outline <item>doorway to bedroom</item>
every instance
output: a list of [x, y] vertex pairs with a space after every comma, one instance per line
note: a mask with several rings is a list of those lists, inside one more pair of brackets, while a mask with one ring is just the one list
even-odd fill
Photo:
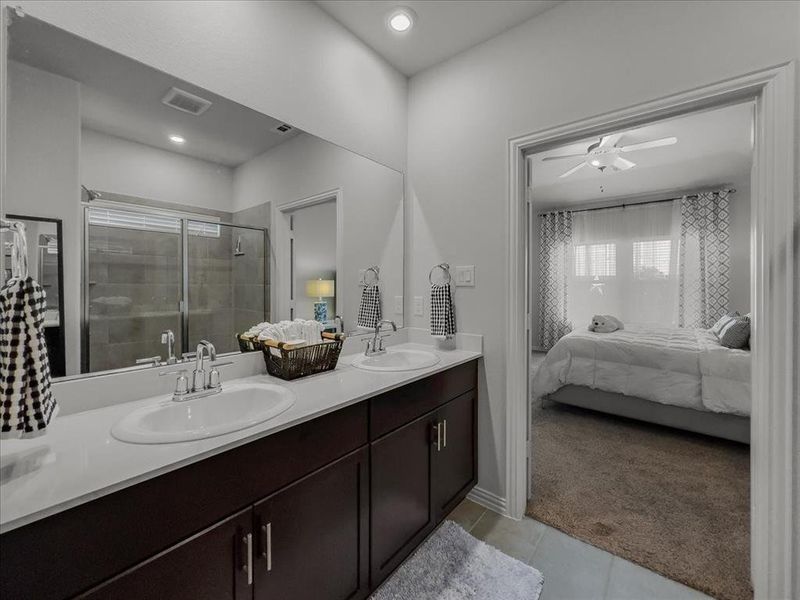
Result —
[[753, 597], [750, 582], [750, 405], [751, 175], [754, 141], [754, 103], [749, 101], [703, 110], [531, 153], [527, 156], [530, 248], [528, 281], [531, 306], [531, 448], [527, 515], [601, 548], [717, 598], [736, 600]]

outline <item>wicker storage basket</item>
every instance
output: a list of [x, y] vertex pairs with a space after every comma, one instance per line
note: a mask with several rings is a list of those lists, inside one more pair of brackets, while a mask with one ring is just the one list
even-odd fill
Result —
[[[295, 347], [285, 343], [272, 340], [257, 342], [261, 347], [268, 373], [285, 380], [291, 380], [309, 375], [331, 370], [336, 367], [341, 351], [345, 335], [341, 334], [322, 333], [323, 343]], [[272, 349], [277, 349], [279, 354], [273, 353]]]

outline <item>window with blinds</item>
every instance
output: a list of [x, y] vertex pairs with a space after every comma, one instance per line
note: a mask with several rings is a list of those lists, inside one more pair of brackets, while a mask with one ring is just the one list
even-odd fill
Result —
[[661, 239], [659, 240], [653, 240], [635, 241], [633, 244], [633, 270], [635, 278], [642, 280], [667, 279], [670, 275], [670, 271], [672, 248], [672, 242], [668, 239]]
[[[165, 214], [151, 213], [100, 207], [93, 207], [88, 209], [88, 221], [90, 225], [121, 228], [164, 233], [181, 234], [182, 218]], [[187, 227], [189, 235], [220, 238], [221, 225], [207, 222], [189, 220]]]
[[616, 264], [616, 243], [601, 243], [599, 244], [584, 244], [574, 246], [575, 277], [613, 277], [617, 275]]

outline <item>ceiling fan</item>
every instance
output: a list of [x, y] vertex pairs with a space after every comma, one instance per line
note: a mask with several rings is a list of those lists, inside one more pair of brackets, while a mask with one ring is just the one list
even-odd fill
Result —
[[624, 134], [615, 134], [601, 137], [599, 141], [589, 145], [585, 153], [550, 156], [542, 158], [542, 161], [561, 160], [559, 159], [582, 157], [584, 161], [573, 167], [558, 177], [562, 178], [567, 177], [586, 166], [594, 167], [603, 173], [608, 167], [615, 171], [623, 171], [633, 167], [637, 164], [623, 157], [620, 154], [671, 145], [677, 143], [677, 137], [670, 137], [622, 146], [617, 145]]

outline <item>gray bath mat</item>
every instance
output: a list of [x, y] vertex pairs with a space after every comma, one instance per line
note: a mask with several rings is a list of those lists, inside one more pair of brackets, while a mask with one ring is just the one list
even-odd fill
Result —
[[539, 571], [503, 553], [491, 546], [473, 537], [458, 525], [446, 520], [441, 526], [372, 596], [370, 600], [537, 600], [542, 590], [543, 576]]

